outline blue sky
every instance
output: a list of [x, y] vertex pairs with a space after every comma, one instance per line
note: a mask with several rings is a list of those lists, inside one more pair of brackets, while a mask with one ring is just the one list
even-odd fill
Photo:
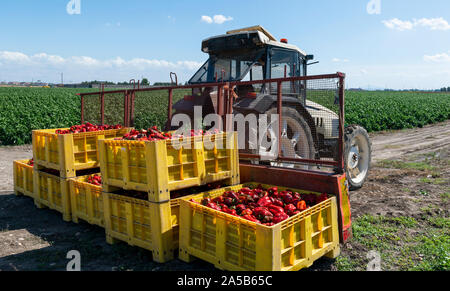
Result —
[[[200, 51], [201, 39], [224, 33], [228, 30], [260, 24], [278, 38], [288, 38], [289, 42], [314, 55], [320, 63], [311, 67], [310, 74], [329, 73], [339, 71], [347, 73], [347, 82], [349, 87], [378, 88], [438, 88], [450, 85], [450, 2], [446, 0], [343, 0], [339, 1], [323, 0], [310, 1], [294, 0], [267, 1], [263, 0], [193, 1], [81, 0], [81, 14], [68, 14], [66, 7], [70, 0], [18, 0], [3, 2], [0, 11], [0, 81], [29, 81], [38, 79], [49, 82], [58, 82], [63, 71], [66, 83], [94, 79], [122, 81], [145, 76], [152, 82], [169, 80], [169, 72], [176, 71], [185, 82], [208, 57]], [[370, 14], [366, 6], [372, 1], [381, 3], [379, 14]]]

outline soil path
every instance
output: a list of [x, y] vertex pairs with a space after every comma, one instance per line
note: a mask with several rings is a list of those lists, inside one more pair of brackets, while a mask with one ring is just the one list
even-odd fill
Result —
[[450, 120], [443, 123], [426, 126], [423, 128], [410, 129], [398, 131], [382, 133], [371, 134], [372, 150], [373, 155], [372, 160], [374, 162], [387, 159], [391, 159], [400, 157], [405, 154], [417, 153], [418, 154], [429, 152], [436, 151], [450, 145]]

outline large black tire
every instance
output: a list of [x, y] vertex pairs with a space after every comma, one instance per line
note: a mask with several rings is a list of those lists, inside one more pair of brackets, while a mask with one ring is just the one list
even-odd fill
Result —
[[[367, 178], [370, 169], [372, 154], [372, 145], [367, 131], [362, 127], [358, 125], [351, 125], [345, 128], [344, 143], [344, 155], [345, 169], [347, 176], [347, 180], [349, 184], [349, 189], [352, 191], [362, 188]], [[358, 145], [358, 151], [353, 145]]]
[[[282, 112], [283, 119], [285, 118], [289, 120], [289, 128], [295, 127], [301, 131], [302, 140], [299, 140], [298, 145], [295, 149], [302, 149], [300, 156], [304, 159], [314, 159], [316, 152], [313, 137], [309, 126], [305, 119], [295, 108], [283, 107]], [[263, 114], [269, 115], [269, 121], [272, 114], [277, 114], [277, 107], [273, 107]], [[248, 135], [246, 135], [246, 142], [245, 147], [248, 148]], [[257, 150], [249, 151], [254, 154], [258, 154], [260, 152]], [[243, 116], [249, 114], [249, 112], [242, 112]], [[239, 111], [235, 111], [235, 114], [239, 114]], [[258, 113], [251, 112], [254, 114], [259, 115]], [[246, 131], [250, 130], [247, 127]], [[298, 151], [295, 152], [298, 154]]]

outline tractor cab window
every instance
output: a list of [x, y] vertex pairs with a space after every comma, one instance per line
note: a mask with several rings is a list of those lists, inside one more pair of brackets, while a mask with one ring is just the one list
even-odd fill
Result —
[[[270, 79], [284, 78], [296, 77], [300, 76], [301, 72], [301, 67], [299, 61], [299, 55], [297, 52], [283, 49], [274, 48], [271, 51]], [[293, 82], [282, 82], [282, 90], [283, 94], [293, 95], [297, 95], [299, 91], [299, 81]], [[275, 95], [277, 91], [277, 83], [272, 83], [270, 87], [270, 92]]]
[[227, 53], [223, 53], [215, 55], [211, 55], [210, 58], [191, 79], [188, 83], [211, 83], [216, 82], [239, 81], [243, 80], [248, 74], [253, 65], [257, 63], [259, 59], [263, 58], [264, 50], [254, 50], [252, 51], [235, 51]]
[[[265, 61], [261, 60], [255, 63], [254, 63], [250, 70], [242, 80], [243, 81], [257, 81], [264, 80], [264, 74], [265, 66], [264, 68]], [[263, 90], [263, 85], [261, 84], [253, 84], [251, 85], [239, 85], [237, 89], [237, 92], [239, 96], [246, 96], [250, 93], [261, 93]]]

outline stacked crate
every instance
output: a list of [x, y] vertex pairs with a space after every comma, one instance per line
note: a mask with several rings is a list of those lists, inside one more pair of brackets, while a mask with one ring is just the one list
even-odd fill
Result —
[[[107, 242], [112, 243], [118, 240], [152, 251], [154, 260], [158, 262], [166, 262], [174, 258], [174, 251], [178, 250], [179, 198], [171, 199], [171, 193], [178, 190], [219, 182], [225, 185], [235, 185], [239, 183], [239, 168], [237, 138], [237, 133], [222, 133], [206, 136], [189, 137], [177, 139], [149, 142], [105, 139], [99, 141], [99, 153], [104, 195], [104, 213]], [[137, 196], [145, 197], [142, 199], [133, 198]]]
[[[180, 214], [180, 240], [179, 257], [182, 261], [189, 262], [195, 258], [199, 258], [215, 265], [218, 269], [230, 271], [295, 271], [312, 265], [314, 261], [323, 256], [336, 259], [340, 252], [336, 197], [332, 197], [320, 203], [315, 205], [288, 219], [273, 226], [266, 226], [209, 208], [200, 204], [203, 198], [215, 198], [222, 195], [226, 191], [238, 191], [244, 187], [256, 188], [261, 183], [247, 183], [203, 193], [181, 200]], [[296, 192], [320, 195], [320, 193], [313, 193], [296, 189], [289, 189]], [[287, 188], [277, 186], [280, 191], [288, 190]], [[274, 185], [261, 185], [267, 189]]]
[[57, 129], [36, 130], [32, 132], [34, 165], [33, 174], [33, 188], [35, 204], [38, 208], [47, 207], [61, 212], [65, 221], [72, 221], [72, 207], [70, 191], [70, 179], [99, 172], [99, 162], [97, 148], [98, 139], [119, 137], [129, 132], [129, 128], [118, 129], [72, 134], [56, 134]]
[[17, 196], [21, 196], [24, 195], [32, 198], [34, 197], [33, 186], [33, 169], [32, 160], [17, 160], [13, 162], [13, 173], [14, 187], [14, 191]]

